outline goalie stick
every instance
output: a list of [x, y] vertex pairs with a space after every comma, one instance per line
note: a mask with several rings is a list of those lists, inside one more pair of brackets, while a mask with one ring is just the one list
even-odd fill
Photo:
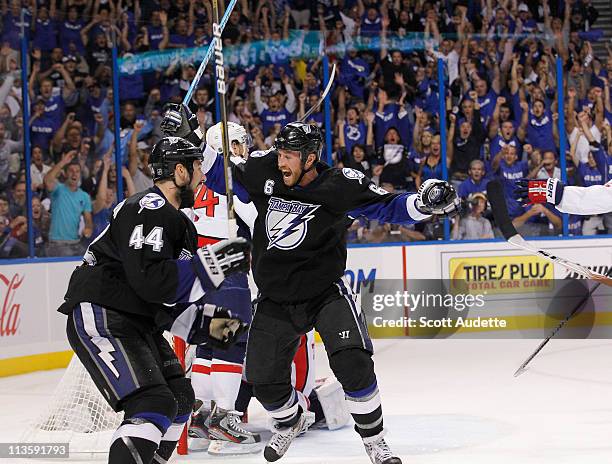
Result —
[[609, 277], [591, 270], [584, 266], [552, 254], [545, 250], [540, 249], [524, 240], [524, 239], [516, 230], [509, 216], [501, 183], [497, 180], [493, 180], [487, 184], [487, 195], [490, 202], [495, 220], [505, 239], [512, 245], [544, 258], [554, 263], [556, 263], [585, 277], [607, 285], [612, 287], [612, 279]]
[[502, 184], [498, 181], [493, 179], [487, 186], [487, 194], [492, 207], [494, 218], [504, 237], [510, 244], [561, 265], [597, 282], [566, 317], [555, 327], [548, 337], [544, 339], [536, 349], [520, 366], [514, 373], [514, 378], [525, 372], [527, 366], [547, 344], [583, 306], [597, 288], [603, 283], [610, 285], [611, 280], [609, 275], [612, 271], [612, 267], [607, 276], [594, 272], [583, 266], [555, 256], [543, 250], [541, 250], [527, 243], [523, 238], [516, 230], [510, 219], [504, 197]]

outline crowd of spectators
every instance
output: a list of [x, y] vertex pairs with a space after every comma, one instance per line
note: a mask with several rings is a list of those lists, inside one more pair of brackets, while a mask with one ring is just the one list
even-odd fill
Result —
[[[519, 231], [526, 235], [559, 235], [562, 230], [562, 215], [547, 206], [522, 207], [514, 198], [513, 185], [517, 178], [564, 177], [570, 185], [605, 184], [612, 176], [612, 110], [611, 105], [612, 49], [607, 47], [607, 56], [595, 56], [592, 44], [603, 39], [597, 23], [598, 13], [589, 0], [320, 0], [239, 0], [223, 33], [226, 46], [262, 43], [270, 49], [298, 34], [319, 33], [338, 72], [331, 98], [332, 164], [360, 170], [388, 191], [414, 191], [428, 178], [442, 178], [445, 170], [465, 203], [464, 214], [451, 223], [452, 239], [492, 238], [495, 234], [486, 199], [486, 183], [495, 176], [503, 180], [510, 213]], [[78, 255], [104, 227], [117, 201], [117, 172], [121, 172], [124, 197], [152, 185], [147, 165], [151, 147], [162, 135], [159, 127], [165, 102], [181, 102], [200, 63], [173, 61], [170, 66], [152, 72], [121, 75], [119, 88], [120, 114], [114, 115], [111, 53], [114, 42], [123, 59], [141, 53], [207, 45], [212, 35], [210, 0], [0, 0], [2, 23], [0, 55], [0, 211], [0, 258], [28, 255], [21, 66], [19, 55], [22, 27], [29, 41], [27, 70], [30, 117], [25, 126], [30, 132], [33, 230], [36, 256]], [[228, 119], [247, 127], [256, 149], [269, 148], [281, 127], [317, 105], [323, 86], [323, 64], [321, 57], [290, 58], [228, 69]], [[444, 237], [444, 225], [439, 221], [408, 227], [374, 223], [361, 218], [349, 230], [349, 241], [362, 242], [437, 240]], [[205, 131], [216, 121], [212, 72], [209, 66], [190, 104]], [[585, 218], [569, 216], [569, 232], [574, 235], [612, 233], [612, 215]], [[115, 168], [115, 117], [120, 121], [121, 167]], [[558, 133], [558, 91], [563, 96], [566, 133]], [[392, 47], [413, 34], [422, 46], [398, 49]], [[439, 95], [438, 60], [443, 63], [446, 93]], [[312, 123], [325, 126], [323, 106], [308, 118]], [[557, 57], [562, 60], [563, 86], [557, 86]], [[446, 139], [441, 139], [441, 123], [446, 120]], [[561, 157], [565, 158], [566, 172], [561, 172]], [[439, 113], [441, 97], [447, 112]]]

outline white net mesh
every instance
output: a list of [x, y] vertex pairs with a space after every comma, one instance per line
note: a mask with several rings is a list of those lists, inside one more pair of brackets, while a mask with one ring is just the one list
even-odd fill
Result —
[[[88, 372], [79, 360], [77, 356], [73, 356], [60, 382], [53, 393], [49, 405], [35, 422], [27, 428], [20, 441], [28, 443], [69, 443], [70, 455], [76, 454], [81, 459], [89, 455], [94, 458], [107, 453], [110, 447], [112, 436], [123, 420], [123, 413], [117, 413], [112, 410], [93, 382]], [[186, 353], [184, 344], [176, 343], [169, 331], [163, 334], [175, 351], [179, 359], [183, 360]], [[181, 442], [186, 450], [186, 438], [182, 438]]]
[[122, 421], [123, 413], [117, 413], [112, 410], [95, 386], [90, 376], [76, 356], [74, 356], [52, 396], [50, 404], [40, 417], [25, 431], [22, 441], [33, 443], [61, 442], [70, 444], [70, 453], [88, 454], [107, 453], [109, 448], [112, 435]]

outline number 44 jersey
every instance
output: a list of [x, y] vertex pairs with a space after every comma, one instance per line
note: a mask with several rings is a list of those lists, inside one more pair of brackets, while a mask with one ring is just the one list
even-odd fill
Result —
[[158, 319], [166, 313], [167, 305], [198, 301], [204, 294], [200, 281], [196, 276], [192, 259], [197, 249], [197, 241], [195, 227], [186, 215], [171, 205], [157, 187], [152, 187], [127, 199], [116, 206], [107, 227], [90, 245], [84, 257], [84, 264], [73, 272], [65, 298], [65, 302], [58, 310], [68, 315], [79, 302], [90, 302], [119, 311]]

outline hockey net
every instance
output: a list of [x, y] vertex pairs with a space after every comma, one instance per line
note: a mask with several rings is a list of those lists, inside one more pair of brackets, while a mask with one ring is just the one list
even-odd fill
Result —
[[[107, 403], [96, 387], [87, 371], [77, 356], [73, 356], [63, 376], [53, 393], [49, 404], [40, 416], [24, 432], [21, 441], [27, 443], [69, 443], [70, 455], [76, 454], [81, 458], [85, 455], [95, 456], [108, 453], [113, 434], [123, 420], [123, 413], [116, 413]], [[180, 361], [184, 365], [186, 347], [184, 340], [168, 337]], [[187, 454], [187, 435], [184, 429], [177, 451], [180, 454]]]

